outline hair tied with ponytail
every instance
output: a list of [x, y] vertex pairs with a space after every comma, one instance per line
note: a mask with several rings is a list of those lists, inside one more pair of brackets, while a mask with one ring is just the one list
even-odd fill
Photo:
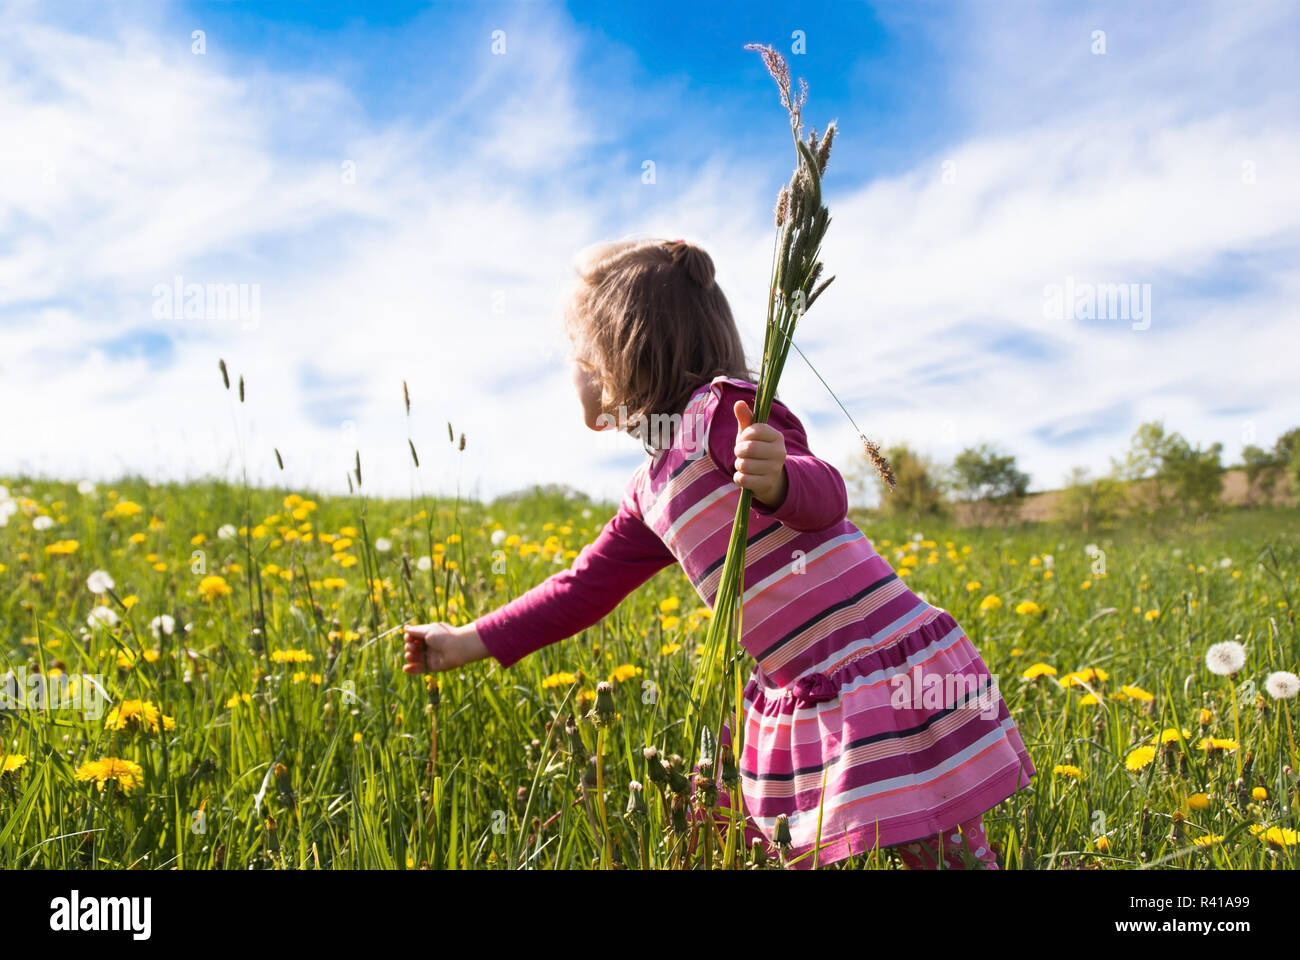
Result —
[[690, 244], [683, 238], [678, 238], [669, 242], [672, 264], [683, 266], [693, 281], [706, 291], [713, 287], [714, 279], [714, 264], [708, 254], [699, 248]]

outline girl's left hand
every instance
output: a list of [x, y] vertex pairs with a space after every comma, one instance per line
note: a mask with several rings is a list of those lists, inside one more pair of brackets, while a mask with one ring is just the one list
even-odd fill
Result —
[[753, 423], [753, 411], [745, 401], [739, 400], [733, 406], [739, 429], [734, 450], [735, 466], [733, 481], [740, 487], [751, 490], [754, 497], [772, 509], [778, 508], [784, 501], [789, 486], [785, 465], [786, 451], [783, 434], [767, 423]]

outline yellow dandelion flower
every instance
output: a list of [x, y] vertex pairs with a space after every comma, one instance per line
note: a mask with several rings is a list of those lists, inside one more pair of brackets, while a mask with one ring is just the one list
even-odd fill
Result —
[[1107, 852], [1110, 848], [1110, 843], [1107, 837], [1103, 836], [1098, 836], [1093, 842], [1097, 850], [1101, 852]]
[[1056, 676], [1058, 671], [1049, 664], [1039, 662], [1027, 668], [1022, 674], [1022, 678], [1032, 680], [1042, 676]]
[[664, 630], [671, 630], [677, 627], [680, 623], [680, 618], [676, 616], [661, 617], [661, 625]]
[[[133, 648], [125, 648], [117, 651], [116, 658], [116, 665], [122, 669], [132, 669], [141, 657]], [[147, 649], [143, 651], [143, 660], [147, 663], [156, 662], [160, 657], [160, 651]]]
[[1218, 738], [1209, 737], [1202, 738], [1198, 744], [1198, 748], [1204, 751], [1215, 750], [1221, 750], [1229, 752], [1236, 750], [1239, 745], [1237, 740], [1229, 738]]
[[1150, 746], [1142, 746], [1129, 753], [1125, 761], [1126, 768], [1131, 771], [1135, 771], [1143, 768], [1150, 764], [1155, 755], [1156, 751], [1154, 747]]
[[303, 649], [285, 649], [272, 651], [271, 658], [273, 662], [282, 663], [293, 663], [310, 662], [314, 661], [314, 656]]
[[611, 681], [625, 682], [625, 681], [643, 673], [642, 668], [629, 664], [622, 664], [614, 669], [610, 677]]
[[125, 700], [114, 706], [106, 718], [105, 728], [121, 731], [145, 732], [156, 733], [160, 732], [160, 720], [162, 730], [171, 730], [175, 728], [175, 719], [162, 713], [152, 701], [136, 700]]
[[[1157, 737], [1153, 739], [1152, 743], [1157, 746], [1178, 741], [1180, 731], [1173, 728], [1166, 728]], [[1190, 729], [1182, 728], [1181, 733], [1183, 739], [1190, 739], [1191, 735]]]
[[673, 642], [675, 643], [668, 643], [661, 646], [661, 655], [667, 656], [677, 652], [682, 648], [682, 644]]
[[974, 592], [980, 589], [982, 585], [981, 585], [980, 581], [973, 580], [966, 583], [966, 590], [969, 592]]
[[1070, 777], [1077, 779], [1081, 777], [1081, 771], [1079, 767], [1072, 765], [1061, 765], [1059, 764], [1053, 767], [1053, 773]]
[[109, 781], [113, 781], [122, 792], [127, 793], [143, 784], [143, 768], [130, 760], [108, 757], [81, 765], [74, 774], [77, 780], [95, 782], [98, 789], [102, 792]]
[[578, 681], [576, 675], [570, 672], [561, 671], [550, 675], [543, 679], [542, 684], [542, 688], [547, 689], [554, 688], [563, 686], [566, 687]]
[[1257, 786], [1252, 791], [1252, 797], [1256, 800], [1262, 801], [1268, 799], [1268, 792], [1263, 786]]
[[1126, 696], [1133, 699], [1146, 702], [1154, 699], [1154, 695], [1147, 691], [1135, 685], [1122, 685], [1121, 692]]
[[994, 609], [1000, 608], [1003, 604], [1002, 600], [997, 595], [989, 594], [984, 597], [980, 604], [979, 609], [982, 612]]
[[660, 612], [667, 613], [677, 609], [680, 605], [680, 600], [676, 596], [672, 596], [666, 598], [659, 603]]
[[232, 709], [238, 706], [241, 702], [245, 704], [251, 704], [251, 696], [247, 693], [236, 693], [225, 702], [225, 707]]
[[1016, 605], [1015, 612], [1019, 615], [1036, 615], [1042, 612], [1042, 608], [1033, 601], [1027, 600]]
[[1296, 844], [1300, 835], [1295, 829], [1285, 828], [1275, 826], [1267, 829], [1261, 825], [1251, 825], [1249, 829], [1264, 842], [1274, 846], [1288, 846]]
[[1207, 835], [1195, 838], [1191, 841], [1194, 845], [1207, 846], [1222, 842], [1226, 838], [1222, 835]]
[[228, 596], [233, 592], [232, 588], [222, 576], [214, 574], [205, 577], [201, 580], [198, 589], [204, 600], [211, 602], [219, 597]]
[[6, 774], [13, 773], [26, 764], [27, 760], [26, 756], [17, 754], [8, 754], [3, 759], [3, 764], [0, 768], [0, 774]]

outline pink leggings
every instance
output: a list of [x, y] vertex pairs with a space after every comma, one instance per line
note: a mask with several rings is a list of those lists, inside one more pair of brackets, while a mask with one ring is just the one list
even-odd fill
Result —
[[968, 869], [963, 857], [964, 845], [968, 845], [973, 861], [973, 869], [999, 870], [995, 855], [989, 844], [983, 828], [981, 814], [956, 827], [920, 840], [907, 842], [896, 847], [906, 868], [910, 870], [940, 869], [939, 862], [941, 855], [944, 861], [942, 869]]

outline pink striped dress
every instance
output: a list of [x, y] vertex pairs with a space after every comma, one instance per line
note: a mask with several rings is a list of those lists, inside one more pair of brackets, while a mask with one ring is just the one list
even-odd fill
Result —
[[[846, 516], [847, 496], [839, 472], [809, 452], [802, 423], [778, 400], [768, 421], [786, 438], [788, 494], [776, 509], [754, 502], [746, 551], [741, 644], [756, 663], [743, 693], [744, 737], [740, 768], [742, 798], [751, 824], [771, 842], [779, 814], [787, 814], [794, 858], [813, 848], [821, 802], [820, 864], [830, 864], [853, 854], [927, 838], [974, 819], [1028, 784], [1036, 771], [996, 684], [969, 638], [948, 612], [917, 597]], [[672, 562], [678, 562], [706, 605], [713, 606], [740, 490], [733, 482], [736, 399], [754, 403], [754, 385], [721, 376], [694, 393], [668, 446], [633, 472], [616, 515], [572, 566], [474, 623], [482, 641], [502, 666], [595, 623], [635, 588]]]

